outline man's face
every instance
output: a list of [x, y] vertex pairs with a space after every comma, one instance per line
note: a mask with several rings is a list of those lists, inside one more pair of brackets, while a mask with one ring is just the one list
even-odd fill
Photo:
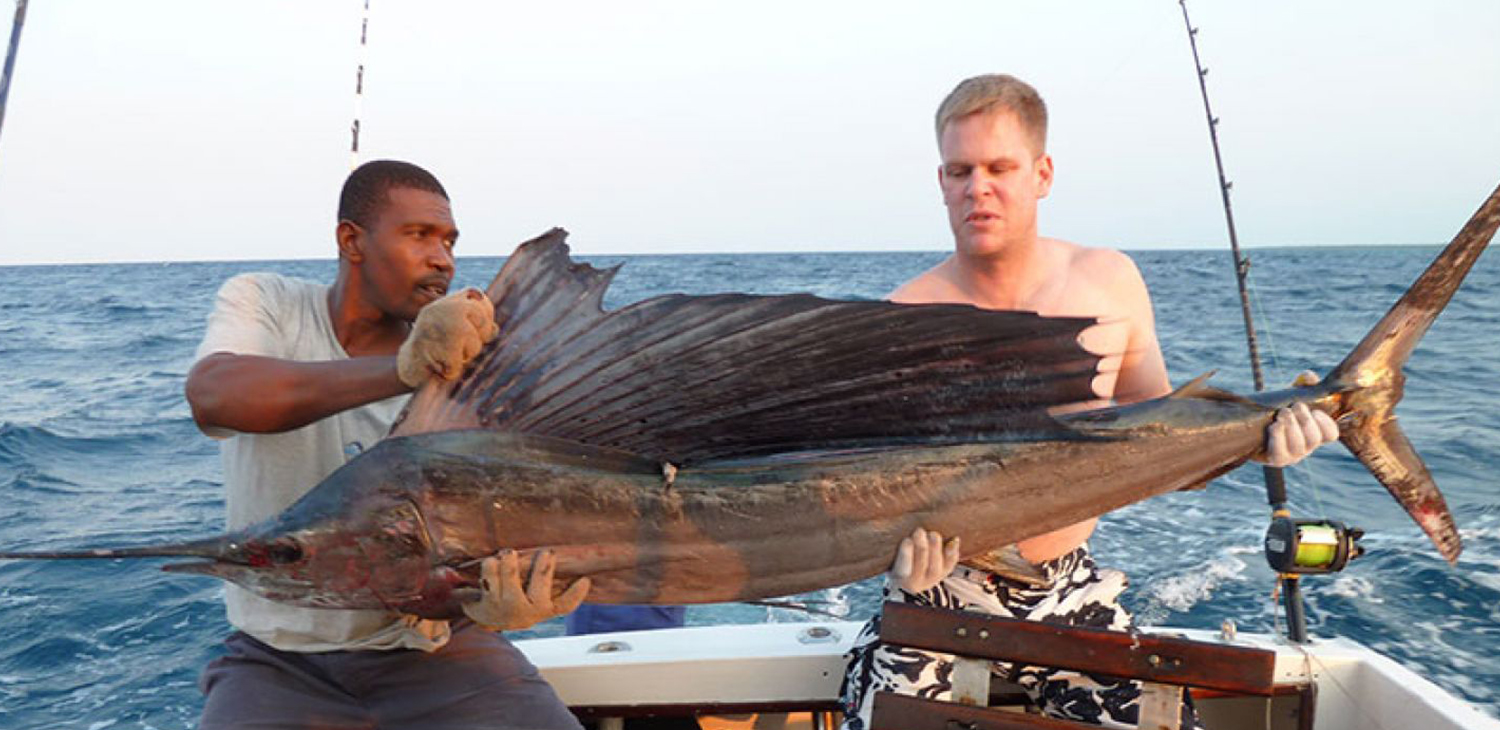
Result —
[[943, 130], [939, 142], [941, 161], [939, 180], [958, 252], [974, 255], [993, 255], [1017, 246], [1029, 245], [1036, 237], [1036, 202], [1048, 194], [1052, 178], [1051, 157], [1033, 151], [1027, 134], [1015, 113], [1004, 110], [970, 115], [950, 122]]
[[387, 315], [412, 321], [423, 306], [445, 295], [454, 272], [453, 247], [458, 236], [448, 200], [436, 193], [410, 188], [392, 188], [386, 192], [386, 201], [368, 230], [364, 230], [363, 260], [359, 262], [358, 269], [371, 304]]

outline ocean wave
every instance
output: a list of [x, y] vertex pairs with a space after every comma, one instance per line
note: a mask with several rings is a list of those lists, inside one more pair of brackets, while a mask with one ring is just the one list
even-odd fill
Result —
[[[79, 485], [49, 475], [32, 466], [27, 465], [0, 484], [0, 488], [13, 499], [23, 498], [28, 494], [50, 497], [71, 496], [79, 493]], [[13, 516], [7, 515], [8, 520]]]
[[62, 458], [80, 458], [95, 459], [104, 454], [118, 453], [135, 449], [158, 438], [148, 433], [124, 433], [111, 437], [65, 435], [44, 426], [24, 426], [3, 422], [0, 426], [0, 465], [32, 465]]
[[91, 445], [98, 446], [104, 442], [99, 439], [82, 439], [63, 436], [41, 426], [21, 426], [5, 422], [0, 424], [0, 463], [7, 461], [22, 463], [29, 461], [29, 455], [46, 452], [66, 452], [71, 450], [82, 451]]
[[3, 661], [12, 668], [22, 670], [55, 670], [77, 661], [99, 656], [105, 649], [87, 634], [71, 633], [64, 635], [51, 634], [26, 638], [14, 637], [3, 653]]

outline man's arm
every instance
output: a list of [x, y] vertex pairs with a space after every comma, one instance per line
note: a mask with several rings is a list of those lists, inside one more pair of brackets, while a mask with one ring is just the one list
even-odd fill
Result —
[[1116, 404], [1128, 404], [1162, 396], [1171, 392], [1171, 386], [1155, 327], [1154, 308], [1144, 280], [1132, 260], [1121, 252], [1095, 249], [1089, 252], [1096, 265], [1103, 269], [1101, 279], [1106, 282], [1107, 300], [1114, 315], [1122, 318], [1129, 330], [1114, 387], [1109, 396]]
[[397, 375], [396, 356], [368, 356], [339, 361], [299, 362], [261, 356], [217, 352], [204, 357], [189, 372], [185, 389], [195, 422], [203, 430], [218, 428], [247, 433], [276, 433], [296, 429], [340, 412], [410, 391]]
[[[1154, 313], [1145, 283], [1132, 261], [1122, 254], [1118, 254], [1124, 265], [1111, 280], [1130, 327], [1129, 344], [1120, 368], [1114, 398], [1117, 403], [1127, 404], [1168, 394], [1171, 388], [1154, 325]], [[1264, 450], [1252, 459], [1270, 466], [1285, 467], [1299, 462], [1320, 446], [1339, 438], [1338, 427], [1326, 413], [1311, 410], [1299, 403], [1295, 407], [1279, 411], [1268, 429]], [[1311, 383], [1317, 383], [1316, 374], [1308, 373], [1298, 377], [1311, 377]]]
[[276, 349], [266, 344], [278, 323], [265, 309], [254, 278], [244, 277], [225, 284], [205, 338], [206, 353], [190, 371], [184, 388], [196, 423], [205, 432], [222, 428], [243, 433], [274, 433], [293, 430], [338, 413], [413, 390], [429, 378], [453, 379], [498, 331], [493, 319], [493, 306], [481, 291], [468, 289], [448, 295], [421, 310], [398, 354], [313, 362], [290, 360], [272, 356]]

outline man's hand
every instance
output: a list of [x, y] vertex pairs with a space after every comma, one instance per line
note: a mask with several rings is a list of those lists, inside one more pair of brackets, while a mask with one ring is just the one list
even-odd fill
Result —
[[[1299, 462], [1318, 447], [1339, 438], [1338, 426], [1328, 414], [1308, 408], [1306, 404], [1300, 402], [1289, 408], [1279, 409], [1274, 421], [1267, 429], [1266, 443], [1262, 463], [1274, 467], [1285, 467]], [[1319, 381], [1318, 375], [1308, 370], [1297, 377], [1293, 384], [1301, 386], [1316, 385]]]
[[944, 545], [941, 534], [918, 527], [900, 543], [895, 561], [889, 573], [889, 578], [907, 593], [918, 594], [933, 588], [955, 568], [959, 559], [959, 538], [954, 537]]
[[554, 599], [552, 590], [556, 556], [549, 550], [538, 551], [534, 557], [526, 589], [522, 591], [517, 553], [506, 549], [497, 557], [485, 558], [481, 569], [483, 594], [480, 599], [462, 606], [464, 613], [482, 628], [493, 631], [521, 630], [545, 620], [572, 612], [582, 602], [590, 587], [589, 578], [580, 578]]
[[499, 330], [493, 319], [494, 307], [485, 294], [476, 289], [468, 288], [439, 299], [421, 309], [407, 338], [400, 347], [397, 357], [398, 376], [405, 385], [416, 389], [433, 376], [447, 381], [456, 378], [462, 371], [464, 365], [478, 354], [485, 344], [497, 336]]

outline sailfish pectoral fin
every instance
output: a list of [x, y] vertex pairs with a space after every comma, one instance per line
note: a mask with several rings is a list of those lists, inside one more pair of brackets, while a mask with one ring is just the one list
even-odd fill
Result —
[[1430, 472], [1399, 427], [1393, 415], [1386, 418], [1360, 420], [1351, 428], [1342, 429], [1341, 440], [1402, 506], [1434, 543], [1443, 557], [1450, 563], [1456, 563], [1462, 548], [1461, 539], [1445, 501]]

